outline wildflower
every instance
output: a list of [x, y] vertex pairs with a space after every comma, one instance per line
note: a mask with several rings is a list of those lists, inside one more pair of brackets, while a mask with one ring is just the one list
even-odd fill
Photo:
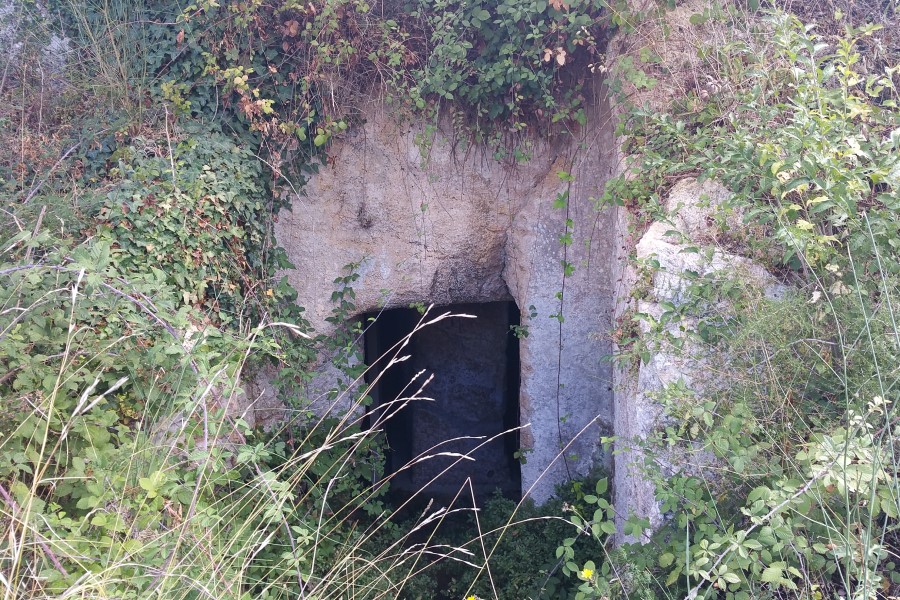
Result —
[[587, 568], [585, 568], [581, 570], [580, 575], [583, 579], [588, 580], [592, 578], [594, 572], [593, 569]]

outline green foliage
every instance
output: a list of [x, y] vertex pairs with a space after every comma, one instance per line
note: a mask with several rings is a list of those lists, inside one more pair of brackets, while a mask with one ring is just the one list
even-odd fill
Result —
[[605, 3], [598, 0], [510, 2], [493, 5], [428, 0], [409, 6], [407, 11], [375, 6], [361, 0], [331, 0], [315, 6], [293, 1], [276, 6], [257, 3], [220, 6], [213, 1], [188, 5], [163, 37], [153, 30], [155, 43], [149, 63], [160, 83], [157, 93], [183, 115], [210, 116], [256, 141], [275, 175], [305, 175], [310, 159], [320, 154], [324, 146], [352, 123], [358, 97], [376, 89], [403, 114], [422, 112], [436, 117], [440, 106], [450, 106], [455, 128], [473, 130], [479, 138], [499, 142], [509, 131], [520, 131], [533, 122], [543, 126], [583, 124], [586, 93], [583, 71], [602, 56]]
[[[701, 361], [715, 375], [708, 380], [668, 385], [657, 398], [666, 416], [643, 448], [667, 522], [646, 547], [633, 546], [611, 563], [658, 577], [654, 585], [670, 594], [700, 598], [831, 597], [873, 598], [893, 591], [898, 518], [894, 404], [896, 375], [886, 369], [900, 354], [894, 308], [897, 302], [897, 112], [894, 68], [863, 74], [856, 45], [873, 32], [872, 26], [828, 41], [782, 13], [747, 24], [749, 36], [700, 52], [720, 92], [706, 99], [692, 92], [665, 115], [636, 109], [622, 127], [641, 173], [638, 182], [616, 181], [605, 198], [635, 210], [638, 228], [649, 219], [659, 219], [659, 183], [685, 176], [715, 177], [735, 193], [720, 209], [743, 216], [743, 231], [730, 231], [717, 241], [733, 252], [752, 257], [793, 284], [794, 293], [777, 301], [765, 300], [740, 283], [740, 274], [677, 273], [684, 285], [677, 300], [652, 298], [663, 311], [657, 316], [634, 314], [630, 318], [643, 324], [640, 336], [630, 329], [630, 357], [646, 361], [660, 349]], [[661, 269], [652, 259], [636, 267], [652, 279]], [[686, 465], [671, 465], [673, 453]], [[705, 252], [689, 245], [685, 252]]]
[[[698, 588], [726, 590], [735, 598], [758, 597], [774, 589], [826, 594], [839, 581], [861, 598], [876, 588], [889, 586], [889, 551], [881, 540], [892, 540], [897, 530], [896, 474], [890, 439], [892, 426], [883, 396], [871, 395], [872, 345], [844, 346], [840, 365], [831, 353], [833, 346], [818, 337], [836, 324], [801, 301], [758, 305], [732, 338], [717, 347], [731, 358], [729, 365], [715, 365], [719, 375], [727, 377], [731, 386], [702, 397], [681, 384], [670, 386], [658, 397], [670, 419], [649, 445], [662, 461], [673, 449], [683, 456], [697, 456], [700, 449], [715, 456], [716, 473], [704, 467], [702, 455], [691, 469], [665, 477], [655, 474], [661, 509], [674, 518], [654, 539], [666, 549], [656, 565], [650, 555], [644, 567], [662, 570], [667, 587], [688, 581]], [[897, 331], [874, 319], [854, 323], [848, 319], [836, 325], [843, 335], [867, 326], [883, 333]], [[881, 348], [889, 357], [897, 353], [897, 346]], [[762, 377], [737, 376], [756, 370]], [[762, 360], [769, 362], [764, 371], [759, 367]]]
[[72, 248], [42, 232], [35, 236], [26, 230], [9, 243], [1, 267], [0, 328], [4, 350], [0, 365], [0, 398], [14, 416], [0, 423], [0, 501], [10, 519], [0, 545], [0, 563], [6, 588], [14, 595], [52, 597], [65, 593], [89, 596], [192, 598], [282, 598], [310, 592], [334, 598], [347, 588], [383, 592], [392, 581], [377, 570], [361, 568], [349, 585], [338, 575], [369, 560], [361, 527], [384, 528], [390, 516], [379, 498], [384, 492], [380, 437], [343, 420], [332, 419], [263, 436], [224, 409], [238, 398], [237, 377], [252, 350], [270, 351], [259, 327], [250, 337], [236, 337], [215, 326], [196, 327], [196, 310], [182, 302], [181, 290], [156, 269], [145, 275], [122, 270], [131, 258], [98, 238]]
[[100, 236], [113, 242], [122, 252], [123, 267], [135, 271], [149, 264], [169, 283], [183, 290], [183, 303], [203, 308], [219, 322], [227, 323], [240, 318], [243, 300], [255, 281], [266, 272], [264, 249], [270, 203], [265, 197], [260, 165], [251, 152], [219, 134], [199, 134], [189, 131], [176, 138], [170, 157], [165, 142], [137, 138], [114, 154], [119, 157], [118, 166], [110, 171], [110, 177], [120, 178], [100, 215]]
[[310, 170], [309, 159], [318, 155], [331, 138], [347, 129], [356, 95], [378, 84], [388, 87], [404, 75], [401, 67], [410, 61], [404, 42], [407, 36], [394, 20], [380, 17], [367, 2], [359, 0], [331, 0], [316, 6], [301, 2], [287, 2], [277, 5], [254, 2], [244, 4], [201, 2], [185, 7], [170, 26], [158, 59], [159, 93], [185, 117], [215, 118], [216, 125], [236, 131], [264, 155], [273, 175], [301, 179]]
[[412, 91], [415, 97], [436, 97], [453, 105], [473, 119], [477, 128], [486, 128], [489, 123], [502, 123], [504, 128], [514, 131], [523, 130], [530, 122], [555, 123], [560, 122], [584, 124], [585, 101], [582, 76], [576, 74], [590, 62], [598, 60], [601, 47], [604, 3], [597, 0], [577, 0], [570, 2], [539, 0], [520, 1], [510, 0], [493, 3], [450, 0], [422, 0], [412, 15], [421, 17], [427, 24], [429, 50], [416, 80], [420, 82]]
[[[838, 40], [832, 53], [824, 51], [831, 46], [784, 15], [774, 26], [774, 44], [762, 50], [737, 41], [706, 57], [712, 63], [742, 70], [719, 74], [733, 77], [736, 83], [705, 104], [693, 93], [675, 109], [693, 109], [679, 117], [635, 110], [626, 125], [631, 131], [626, 147], [632, 147], [643, 171], [641, 181], [652, 181], [679, 173], [699, 172], [701, 176], [718, 178], [736, 193], [731, 205], [748, 207], [748, 226], [758, 225], [775, 237], [782, 252], [773, 266], [801, 269], [801, 262], [821, 269], [844, 249], [870, 254], [869, 225], [879, 247], [893, 248], [889, 232], [896, 230], [896, 130], [898, 123], [893, 67], [879, 73], [864, 75], [855, 71], [861, 56], [853, 47], [873, 29], [865, 29]], [[622, 182], [615, 201], [643, 206], [640, 195], [629, 193]], [[749, 253], [764, 258], [759, 240], [745, 239]]]
[[428, 545], [434, 548], [450, 548], [448, 555], [425, 564], [421, 575], [411, 579], [403, 588], [403, 598], [445, 598], [556, 599], [579, 598], [579, 588], [583, 583], [573, 560], [575, 555], [588, 556], [595, 544], [604, 542], [614, 528], [604, 515], [604, 509], [611, 511], [606, 478], [598, 480], [573, 481], [559, 487], [557, 496], [538, 508], [530, 499], [517, 503], [498, 494], [486, 502], [476, 515], [466, 510], [464, 515], [449, 516], [428, 538]]
[[[125, 277], [109, 244], [100, 241], [71, 248], [55, 245], [47, 234], [21, 234], [0, 267], [3, 279], [2, 306], [19, 308], [4, 311], [0, 323], [4, 349], [0, 387], [3, 403], [16, 416], [4, 422], [0, 444], [0, 472], [6, 509], [13, 520], [0, 552], [8, 589], [24, 596], [60, 593], [92, 571], [127, 597], [138, 597], [152, 585], [152, 567], [160, 567], [178, 553], [179, 523], [191, 504], [194, 511], [215, 501], [208, 465], [219, 464], [217, 477], [226, 482], [230, 476], [221, 461], [224, 450], [210, 448], [201, 442], [219, 433], [208, 428], [221, 418], [214, 408], [199, 410], [207, 395], [228, 394], [238, 346], [224, 338], [218, 329], [190, 330], [186, 310], [177, 308], [177, 293], [157, 273]], [[181, 414], [181, 426], [170, 429], [169, 416]], [[172, 441], [161, 454], [154, 449], [166, 437]], [[42, 257], [36, 265], [21, 260], [22, 255]], [[193, 573], [200, 560], [185, 568], [185, 574]]]
[[[777, 58], [791, 72], [786, 84], [792, 97], [780, 96], [788, 91], [773, 90], [747, 103], [747, 111], [759, 109], [760, 127], [741, 133], [723, 147], [724, 167], [730, 167], [727, 181], [733, 188], [742, 192], [755, 186], [778, 207], [772, 213], [773, 233], [785, 246], [784, 263], [791, 263], [798, 256], [812, 268], [820, 269], [847, 250], [852, 254], [871, 254], [872, 235], [877, 247], [894, 251], [897, 241], [890, 242], [896, 229], [897, 167], [897, 93], [893, 83], [894, 68], [865, 76], [856, 70], [861, 57], [854, 46], [871, 31], [870, 27], [838, 41], [834, 52], [824, 52], [829, 47], [814, 35], [800, 36], [796, 24], [775, 37]], [[749, 158], [753, 165], [753, 184], [746, 162], [737, 158]], [[870, 274], [879, 269], [875, 264], [860, 265]], [[892, 275], [896, 268], [884, 265]]]

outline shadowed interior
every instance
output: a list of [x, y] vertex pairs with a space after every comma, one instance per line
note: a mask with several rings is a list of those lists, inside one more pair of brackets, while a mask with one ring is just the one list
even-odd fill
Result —
[[[509, 431], [519, 424], [519, 341], [510, 328], [519, 324], [519, 312], [514, 302], [493, 302], [479, 304], [460, 304], [434, 309], [429, 318], [445, 313], [470, 315], [476, 318], [452, 317], [427, 326], [416, 333], [401, 354], [411, 358], [393, 366], [380, 377], [372, 392], [373, 400], [369, 415], [370, 423], [376, 423], [383, 414], [390, 414], [383, 427], [388, 441], [387, 471], [391, 476], [391, 495], [395, 501], [403, 501], [423, 490], [417, 497], [426, 502], [432, 498], [447, 505], [460, 493], [455, 504], [471, 505], [473, 493], [477, 505], [498, 490], [510, 499], [522, 496], [519, 464], [514, 455], [518, 447], [518, 433]], [[365, 337], [366, 362], [371, 365], [413, 330], [422, 317], [416, 309], [384, 310], [367, 329]], [[389, 403], [414, 395], [430, 374], [434, 378], [420, 395], [428, 399]], [[369, 372], [370, 382], [381, 372], [377, 367]], [[382, 360], [376, 365], [382, 369], [388, 361]], [[472, 459], [459, 459], [460, 454]]]

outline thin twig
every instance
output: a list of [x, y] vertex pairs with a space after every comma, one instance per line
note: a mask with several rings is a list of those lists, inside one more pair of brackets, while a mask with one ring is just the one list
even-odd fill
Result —
[[4, 91], [7, 79], [10, 66], [14, 57], [14, 53], [10, 51], [10, 53], [5, 66], [2, 78], [0, 78], [0, 96], [3, 92]]
[[[0, 208], [0, 212], [5, 214], [12, 219], [19, 232], [25, 231], [24, 230], [21, 222], [15, 214], [1, 207]], [[6, 251], [10, 250], [8, 247]]]
[[177, 182], [175, 164], [171, 138], [169, 130], [169, 116], [168, 107], [164, 104], [165, 116], [164, 122], [165, 126], [165, 132], [167, 140], [170, 166], [172, 175], [173, 185], [176, 192], [179, 191]]
[[37, 193], [46, 182], [54, 171], [79, 147], [81, 146], [82, 142], [80, 141], [69, 148], [47, 172], [43, 179], [31, 189], [26, 197], [23, 201], [23, 204], [28, 203]]
[[33, 243], [39, 232], [47, 207], [45, 204], [41, 209], [41, 210], [35, 224], [32, 235], [32, 244], [27, 249], [24, 261], [28, 264], [30, 262], [34, 246]]

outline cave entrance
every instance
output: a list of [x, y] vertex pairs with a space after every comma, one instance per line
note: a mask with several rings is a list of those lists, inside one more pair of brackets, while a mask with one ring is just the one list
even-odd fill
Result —
[[[383, 373], [372, 391], [373, 402], [369, 410], [369, 422], [376, 423], [384, 413], [392, 415], [382, 425], [388, 441], [387, 474], [391, 476], [391, 496], [395, 503], [411, 499], [449, 503], [470, 478], [478, 505], [499, 489], [503, 495], [513, 499], [521, 498], [520, 464], [514, 455], [519, 447], [518, 433], [510, 430], [519, 426], [519, 340], [512, 327], [520, 324], [519, 311], [514, 301], [471, 304], [456, 304], [433, 310], [429, 317], [447, 312], [472, 315], [476, 318], [448, 318], [419, 330], [402, 353], [411, 357]], [[365, 354], [367, 364], [376, 366], [368, 372], [369, 382], [373, 382], [387, 361], [377, 360], [414, 329], [422, 317], [415, 308], [387, 309], [377, 315], [366, 315]], [[422, 395], [433, 400], [415, 400], [398, 409], [401, 403], [387, 404], [415, 393], [429, 373], [435, 376]], [[443, 456], [416, 461], [417, 457], [439, 452], [456, 453], [471, 456], [472, 461]], [[465, 488], [456, 504], [471, 504], [471, 493]], [[411, 385], [414, 374], [424, 370], [424, 374]]]

